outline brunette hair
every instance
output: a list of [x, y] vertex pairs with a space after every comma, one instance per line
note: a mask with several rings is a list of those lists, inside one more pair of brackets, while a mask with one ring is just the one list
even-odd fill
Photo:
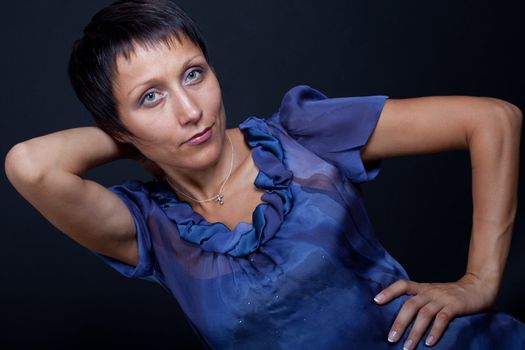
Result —
[[128, 58], [133, 51], [135, 45], [155, 46], [160, 43], [170, 44], [172, 38], [181, 39], [180, 34], [184, 35], [192, 42], [200, 48], [205, 58], [209, 61], [205, 42], [197, 26], [185, 12], [173, 2], [168, 0], [127, 0], [115, 2], [96, 13], [83, 31], [83, 36], [74, 43], [69, 62], [68, 72], [71, 83], [78, 97], [94, 118], [98, 126], [112, 136], [132, 134], [123, 125], [119, 119], [116, 104], [113, 93], [113, 79], [116, 68], [116, 58], [120, 55]]

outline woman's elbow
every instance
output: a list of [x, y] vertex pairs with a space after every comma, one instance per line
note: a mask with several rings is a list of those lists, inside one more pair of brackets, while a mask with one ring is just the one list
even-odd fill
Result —
[[498, 154], [502, 155], [507, 151], [513, 153], [519, 148], [522, 123], [522, 112], [518, 107], [511, 103], [497, 98], [487, 97], [481, 97], [476, 101], [480, 101], [479, 106], [474, 117], [468, 131], [467, 142], [471, 148], [474, 143], [480, 142], [490, 148], [497, 150]]
[[5, 158], [4, 165], [6, 175], [10, 182], [17, 188], [22, 184], [35, 185], [42, 181], [45, 173], [42, 168], [38, 165], [39, 163], [32, 146], [26, 141], [17, 144], [10, 149]]
[[493, 98], [494, 104], [494, 108], [493, 115], [497, 117], [497, 121], [502, 129], [503, 129], [509, 134], [520, 135], [521, 131], [523, 116], [522, 111], [515, 105], [511, 103], [504, 100]]

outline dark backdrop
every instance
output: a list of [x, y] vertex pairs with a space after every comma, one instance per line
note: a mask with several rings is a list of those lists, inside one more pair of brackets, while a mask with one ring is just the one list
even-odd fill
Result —
[[[394, 98], [454, 94], [492, 96], [505, 99], [525, 110], [525, 58], [521, 48], [525, 33], [519, 1], [338, 1], [182, 1], [178, 3], [199, 23], [208, 42], [212, 61], [221, 82], [230, 128], [250, 115], [269, 116], [278, 108], [283, 93], [296, 84], [308, 84], [333, 97], [376, 94], [385, 94]], [[2, 173], [1, 182], [3, 232], [1, 236], [0, 347], [12, 349], [33, 348], [86, 348], [99, 347], [159, 349], [168, 344], [178, 348], [198, 347], [198, 343], [175, 302], [162, 288], [148, 282], [121, 277], [88, 251], [57, 231], [17, 194]], [[415, 281], [449, 281], [459, 278], [464, 271], [471, 224], [470, 166], [468, 152], [450, 152], [442, 154], [384, 160], [381, 176], [364, 187], [369, 212], [379, 237], [387, 248], [405, 267]], [[66, 65], [71, 45], [91, 16], [110, 1], [47, 1], [5, 2], [0, 13], [1, 62], [1, 151], [3, 156], [13, 144], [31, 137], [65, 128], [92, 124], [88, 114], [75, 97], [66, 77]], [[496, 308], [525, 321], [525, 278], [522, 272], [525, 260], [523, 175], [521, 178], [520, 201], [513, 243]], [[107, 185], [119, 183], [130, 177], [146, 179], [147, 175], [133, 163], [122, 161], [92, 171], [89, 176]]]

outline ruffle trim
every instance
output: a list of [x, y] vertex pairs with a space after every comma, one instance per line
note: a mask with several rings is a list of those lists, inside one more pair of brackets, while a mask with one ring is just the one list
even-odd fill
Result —
[[238, 126], [243, 133], [246, 141], [252, 149], [253, 160], [259, 171], [254, 183], [257, 188], [265, 191], [261, 198], [263, 202], [258, 205], [252, 214], [252, 224], [240, 221], [232, 232], [225, 224], [219, 222], [211, 223], [198, 213], [194, 211], [188, 202], [178, 199], [165, 181], [159, 182], [157, 191], [152, 191], [151, 196], [164, 210], [167, 216], [176, 223], [181, 239], [199, 245], [203, 250], [239, 257], [246, 256], [254, 252], [262, 245], [274, 237], [285, 217], [292, 207], [292, 195], [289, 186], [292, 176], [292, 172], [286, 168], [283, 162], [284, 153], [280, 141], [272, 134], [264, 120], [256, 117], [249, 117]]

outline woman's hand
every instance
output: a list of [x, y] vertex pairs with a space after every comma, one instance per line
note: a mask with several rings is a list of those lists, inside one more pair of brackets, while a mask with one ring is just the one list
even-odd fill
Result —
[[388, 340], [393, 343], [399, 340], [411, 322], [416, 317], [414, 324], [404, 344], [404, 349], [414, 349], [432, 321], [435, 321], [425, 342], [428, 347], [436, 344], [451, 320], [456, 316], [479, 312], [488, 308], [494, 303], [498, 289], [496, 283], [486, 283], [473, 274], [468, 273], [457, 281], [450, 283], [421, 283], [405, 280], [399, 280], [380, 292], [374, 299], [379, 304], [385, 304], [397, 297], [404, 294], [414, 295], [405, 302], [397, 316], [388, 335]]

